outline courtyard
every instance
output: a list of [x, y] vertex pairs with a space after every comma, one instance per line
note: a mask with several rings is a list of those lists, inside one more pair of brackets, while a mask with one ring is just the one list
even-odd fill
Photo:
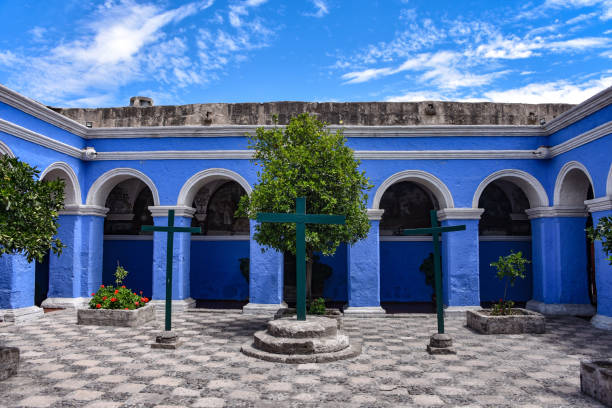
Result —
[[436, 326], [435, 314], [396, 315], [385, 318], [344, 318], [345, 329], [353, 342], [360, 342], [363, 347], [362, 355], [349, 360], [320, 364], [285, 365], [257, 360], [240, 354], [240, 346], [251, 339], [254, 332], [265, 327], [267, 318], [248, 316], [232, 311], [196, 311], [174, 312], [174, 329], [185, 343], [175, 351], [151, 350], [150, 345], [163, 323], [163, 314], [159, 313], [156, 322], [140, 328], [125, 328], [76, 325], [75, 310], [65, 310], [48, 313], [41, 319], [26, 324], [0, 326], [0, 343], [21, 348], [21, 363], [18, 375], [0, 382], [0, 404], [4, 407], [265, 407], [413, 407], [445, 406], [452, 407], [602, 407], [598, 402], [580, 393], [580, 359], [612, 356], [612, 339], [609, 332], [594, 328], [588, 321], [574, 317], [547, 318], [547, 333], [540, 335], [479, 335], [466, 327], [464, 318], [446, 319], [446, 332], [453, 336], [458, 355], [430, 356], [424, 349]]

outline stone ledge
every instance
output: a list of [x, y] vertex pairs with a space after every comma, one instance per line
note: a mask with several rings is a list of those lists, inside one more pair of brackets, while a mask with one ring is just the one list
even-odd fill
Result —
[[18, 348], [14, 347], [0, 347], [0, 381], [4, 380], [12, 376], [17, 374], [19, 363], [20, 352]]
[[243, 314], [252, 315], [273, 316], [280, 312], [281, 312], [288, 308], [287, 303], [283, 302], [279, 304], [267, 304], [249, 303], [243, 307], [242, 312]]
[[8, 323], [19, 324], [25, 323], [30, 321], [38, 319], [44, 316], [44, 312], [42, 308], [35, 306], [20, 308], [12, 309], [0, 309], [0, 322], [4, 322]]
[[88, 305], [90, 298], [78, 297], [80, 298], [47, 298], [42, 302], [41, 307], [45, 308], [49, 308], [72, 309], [79, 309], [88, 308]]
[[[184, 299], [172, 299], [172, 310], [175, 311], [180, 312], [195, 308], [196, 302], [194, 299], [190, 298]], [[161, 300], [157, 299], [149, 302], [150, 305], [154, 306], [156, 311], [165, 311], [165, 305], [166, 303], [164, 299]]]
[[358, 307], [350, 306], [343, 310], [344, 315], [352, 317], [365, 317], [363, 318], [372, 317], [382, 317], [386, 315], [386, 311], [382, 307], [378, 306], [366, 307]]
[[589, 304], [553, 304], [540, 302], [540, 301], [531, 300], [527, 302], [526, 309], [541, 313], [541, 314], [553, 316], [593, 316], [596, 312], [595, 308]]

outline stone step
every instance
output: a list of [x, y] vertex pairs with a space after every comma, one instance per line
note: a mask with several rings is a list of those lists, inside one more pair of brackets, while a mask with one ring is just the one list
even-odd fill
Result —
[[276, 354], [256, 349], [251, 342], [242, 346], [241, 350], [245, 355], [257, 358], [263, 360], [273, 362], [296, 364], [313, 363], [325, 363], [355, 357], [361, 353], [361, 344], [352, 344], [348, 347], [340, 351], [336, 352], [313, 354]]
[[296, 339], [303, 338], [317, 338], [335, 336], [338, 330], [338, 324], [336, 320], [331, 318], [316, 316], [309, 316], [306, 321], [298, 321], [295, 317], [285, 318], [269, 321], [267, 331], [269, 335], [281, 338], [292, 338]]
[[255, 332], [253, 346], [257, 349], [271, 353], [278, 354], [286, 354], [290, 355], [297, 354], [314, 354], [336, 352], [343, 350], [349, 346], [349, 340], [348, 336], [342, 333], [337, 333], [333, 336], [312, 338], [287, 338], [272, 336], [264, 331]]

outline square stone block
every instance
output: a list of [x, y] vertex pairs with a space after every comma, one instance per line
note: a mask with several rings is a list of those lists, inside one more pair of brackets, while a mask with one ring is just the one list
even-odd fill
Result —
[[467, 326], [483, 334], [510, 334], [533, 333], [545, 333], [545, 318], [542, 314], [524, 309], [517, 308], [512, 310], [518, 313], [516, 314], [504, 316], [494, 316], [490, 315], [490, 309], [476, 310], [471, 310], [467, 311]]
[[106, 309], [79, 309], [77, 312], [77, 324], [82, 325], [117, 326], [124, 327], [139, 327], [150, 321], [155, 320], [155, 309], [153, 305], [149, 304], [147, 306], [132, 310]]
[[581, 361], [581, 369], [580, 373], [581, 391], [601, 402], [608, 407], [612, 407], [612, 359], [603, 360]]
[[19, 364], [19, 349], [14, 347], [0, 347], [0, 381], [8, 378], [16, 374], [18, 370]]

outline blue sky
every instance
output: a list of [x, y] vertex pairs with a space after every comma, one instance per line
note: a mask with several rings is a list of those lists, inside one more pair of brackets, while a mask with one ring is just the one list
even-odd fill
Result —
[[542, 103], [547, 102], [579, 103], [612, 84], [612, 0], [454, 1], [386, 0], [293, 0], [178, 1], [112, 0], [93, 2], [78, 0], [1, 0], [0, 5], [0, 83], [47, 105], [75, 107], [126, 106], [133, 95], [153, 96], [156, 105], [222, 102], [260, 102], [286, 100], [321, 101], [392, 101], [447, 100]]

